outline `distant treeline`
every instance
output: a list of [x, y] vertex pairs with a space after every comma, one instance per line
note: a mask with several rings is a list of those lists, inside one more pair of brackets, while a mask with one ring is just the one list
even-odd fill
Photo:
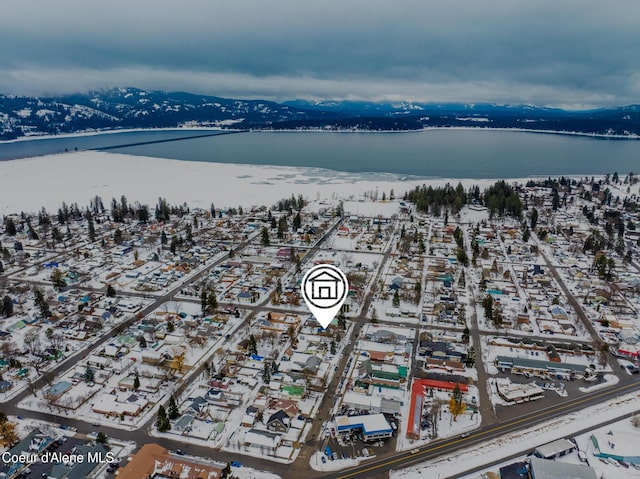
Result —
[[523, 205], [515, 189], [504, 181], [498, 181], [481, 195], [479, 186], [474, 185], [467, 192], [460, 182], [455, 188], [448, 183], [443, 187], [419, 186], [404, 195], [404, 199], [415, 204], [417, 211], [439, 216], [444, 212], [459, 213], [463, 206], [468, 203], [481, 204], [487, 207], [491, 218], [498, 216], [511, 216], [519, 219], [522, 215]]

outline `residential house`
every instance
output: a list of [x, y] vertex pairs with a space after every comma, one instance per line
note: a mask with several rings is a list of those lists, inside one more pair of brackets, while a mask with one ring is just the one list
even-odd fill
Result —
[[256, 447], [261, 449], [265, 449], [272, 454], [275, 454], [276, 449], [278, 448], [282, 440], [282, 435], [278, 433], [263, 430], [255, 428], [252, 428], [244, 434], [244, 445], [252, 447]]
[[291, 425], [291, 419], [287, 413], [281, 409], [280, 409], [269, 417], [267, 421], [267, 429], [274, 432], [286, 433], [289, 429]]

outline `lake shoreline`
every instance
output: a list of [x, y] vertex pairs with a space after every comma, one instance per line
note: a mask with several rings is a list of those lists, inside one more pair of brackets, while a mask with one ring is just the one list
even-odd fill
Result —
[[[0, 183], [5, 186], [0, 193], [0, 214], [17, 214], [21, 211], [36, 212], [43, 207], [54, 212], [63, 202], [83, 204], [98, 195], [106, 202], [124, 195], [132, 202], [138, 201], [143, 204], [154, 205], [159, 197], [165, 197], [170, 204], [187, 203], [190, 207], [208, 209], [213, 202], [217, 207], [226, 207], [271, 205], [284, 198], [301, 195], [311, 200], [334, 201], [338, 199], [355, 202], [354, 213], [359, 213], [357, 204], [369, 196], [394, 191], [398, 198], [418, 186], [444, 186], [447, 182], [454, 186], [460, 183], [466, 188], [477, 185], [483, 190], [495, 183], [496, 178], [408, 177], [390, 173], [351, 173], [319, 168], [228, 163], [207, 163], [94, 151], [79, 151], [19, 160], [12, 164], [0, 161]], [[508, 183], [522, 183], [538, 177], [507, 178]], [[396, 201], [375, 203], [397, 209], [398, 205]]]
[[49, 140], [69, 138], [77, 138], [127, 133], [164, 132], [194, 132], [205, 131], [267, 133], [346, 133], [350, 134], [407, 133], [419, 133], [429, 131], [464, 130], [519, 132], [526, 133], [574, 136], [585, 137], [597, 139], [626, 140], [640, 140], [640, 135], [612, 135], [582, 132], [517, 128], [502, 128], [478, 126], [426, 127], [419, 129], [393, 130], [341, 129], [312, 128], [280, 129], [267, 128], [245, 129], [198, 126], [190, 126], [188, 127], [150, 128], [138, 128], [95, 130], [82, 131], [57, 135], [35, 135], [0, 141], [0, 145], [20, 143], [32, 141]]
[[[1, 163], [22, 159], [49, 157], [46, 161], [56, 161], [50, 156], [67, 152], [100, 151], [185, 162], [302, 167], [319, 168], [347, 174], [367, 173], [371, 174], [390, 173], [407, 179], [424, 178], [516, 178], [546, 176], [585, 176], [634, 171], [640, 151], [640, 142], [604, 142], [592, 137], [574, 135], [534, 134], [524, 131], [470, 128], [435, 128], [392, 135], [381, 132], [360, 132], [301, 131], [193, 130], [143, 130], [123, 134], [117, 137], [110, 133], [82, 139], [53, 139], [46, 143], [39, 141], [0, 146]], [[236, 135], [240, 131], [254, 134]]]

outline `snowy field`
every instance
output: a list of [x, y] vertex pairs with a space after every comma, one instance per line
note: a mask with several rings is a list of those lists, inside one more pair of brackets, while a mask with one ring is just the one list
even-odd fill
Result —
[[[403, 181], [400, 175], [380, 173], [348, 173], [316, 168], [261, 166], [182, 161], [90, 151], [79, 152], [0, 162], [0, 213], [27, 211], [37, 211], [43, 206], [55, 212], [62, 202], [84, 204], [97, 195], [106, 201], [124, 194], [132, 201], [155, 204], [159, 196], [165, 197], [170, 204], [181, 204], [185, 202], [190, 206], [208, 208], [213, 201], [218, 207], [235, 206], [270, 205], [285, 197], [301, 194], [311, 201], [322, 198], [334, 199], [357, 200], [373, 192], [394, 189], [398, 197], [418, 185], [443, 185], [448, 181], [456, 185], [458, 180], [435, 178]], [[370, 213], [371, 206], [355, 201], [345, 203], [345, 211], [362, 215]], [[493, 179], [461, 179], [463, 186], [478, 185], [483, 189], [494, 183]], [[379, 209], [376, 203], [375, 214], [390, 214], [385, 208]], [[396, 205], [388, 202], [386, 208], [396, 209]]]

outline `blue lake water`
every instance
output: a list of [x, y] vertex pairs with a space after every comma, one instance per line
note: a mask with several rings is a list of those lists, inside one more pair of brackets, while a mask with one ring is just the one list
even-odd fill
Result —
[[69, 151], [104, 148], [108, 148], [118, 145], [125, 145], [150, 142], [162, 142], [170, 140], [179, 140], [196, 136], [216, 134], [216, 132], [201, 130], [149, 130], [143, 131], [100, 133], [77, 136], [62, 137], [52, 137], [0, 143], [0, 160], [4, 160], [53, 154]]
[[[184, 160], [227, 163], [318, 167], [347, 172], [386, 172], [410, 176], [456, 178], [508, 178], [534, 176], [593, 175], [617, 172], [621, 174], [640, 170], [640, 141], [628, 140], [615, 140], [577, 136], [507, 131], [456, 129], [451, 130], [441, 129], [416, 132], [383, 133], [287, 132], [248, 132], [113, 148], [116, 145], [138, 143], [201, 135], [207, 132], [197, 131], [148, 131], [0, 144], [0, 159], [28, 156], [24, 151], [36, 151], [30, 154], [45, 154], [67, 150], [109, 147], [109, 152]], [[23, 154], [16, 154], [16, 148], [20, 148]]]

